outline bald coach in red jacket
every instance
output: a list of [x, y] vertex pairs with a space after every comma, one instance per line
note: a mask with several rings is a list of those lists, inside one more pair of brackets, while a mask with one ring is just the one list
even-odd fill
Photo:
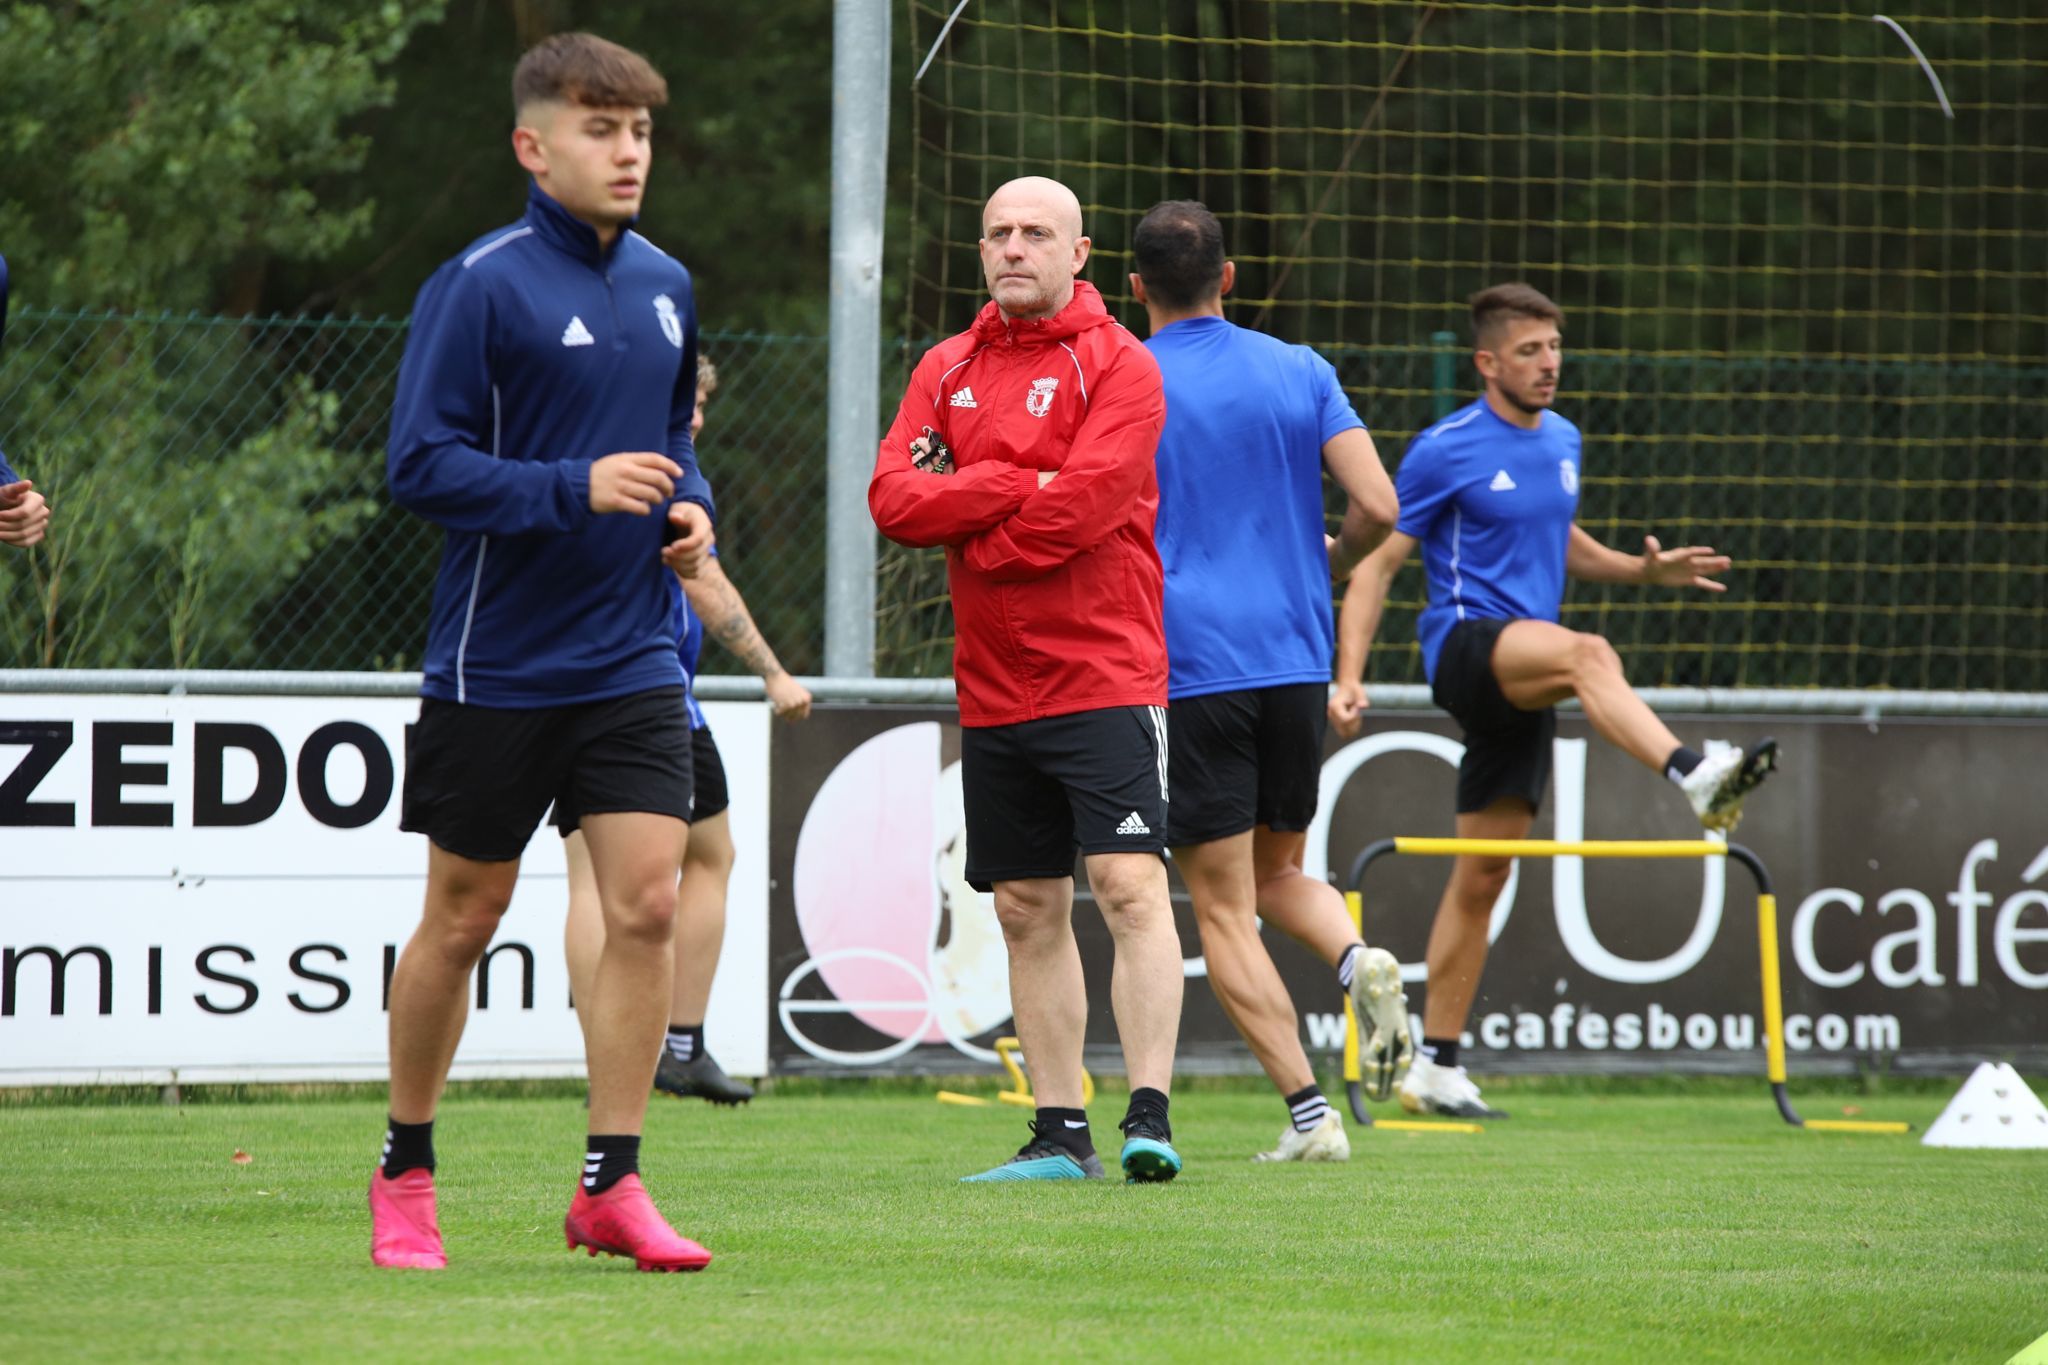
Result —
[[1040, 1106], [1028, 1141], [1014, 1158], [970, 1181], [1101, 1178], [1082, 1102], [1085, 989], [1071, 923], [1074, 858], [1084, 855], [1092, 889], [1116, 944], [1112, 999], [1132, 1090], [1120, 1160], [1127, 1179], [1171, 1180], [1182, 1164], [1172, 1146], [1167, 1097], [1182, 996], [1182, 963], [1162, 859], [1167, 831], [1163, 570], [1152, 539], [1158, 498], [1153, 459], [1166, 412], [1160, 374], [1147, 348], [1109, 316], [1093, 286], [1076, 280], [1090, 253], [1077, 199], [1064, 185], [1034, 176], [1004, 184], [985, 206], [980, 251], [991, 297], [971, 328], [924, 355], [879, 453], [868, 501], [880, 531], [908, 547], [945, 546], [954, 612], [969, 882], [993, 893], [1009, 953], [1013, 1012]]

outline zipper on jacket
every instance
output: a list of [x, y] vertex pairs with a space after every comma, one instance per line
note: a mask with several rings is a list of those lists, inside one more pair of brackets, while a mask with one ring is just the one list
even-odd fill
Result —
[[614, 340], [611, 348], [618, 352], [628, 348], [621, 316], [618, 306], [611, 272], [607, 268], [603, 272], [611, 314]]

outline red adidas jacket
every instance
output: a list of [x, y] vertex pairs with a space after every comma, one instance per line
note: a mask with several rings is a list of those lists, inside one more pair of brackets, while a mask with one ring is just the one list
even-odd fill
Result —
[[[991, 301], [971, 329], [936, 346], [922, 358], [880, 450], [869, 492], [870, 511], [884, 536], [910, 547], [945, 545], [956, 629], [955, 674], [962, 725], [994, 726], [1100, 708], [1166, 704], [1167, 662], [1162, 616], [1163, 572], [1153, 539], [1158, 500], [1154, 458], [1166, 411], [1161, 375], [1148, 349], [1109, 316], [1095, 287], [1077, 281], [1074, 299], [1054, 317], [1009, 322]], [[955, 453], [956, 472], [942, 476], [913, 468], [909, 446], [930, 426]], [[1058, 471], [1052, 483], [1039, 488], [1040, 470]]]

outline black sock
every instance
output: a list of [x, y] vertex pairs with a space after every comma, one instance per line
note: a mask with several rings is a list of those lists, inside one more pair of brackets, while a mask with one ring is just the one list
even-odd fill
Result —
[[641, 1140], [640, 1135], [589, 1135], [587, 1142], [582, 1181], [585, 1191], [594, 1196], [605, 1192], [626, 1176], [638, 1174], [638, 1158]]
[[1318, 1085], [1312, 1083], [1306, 1087], [1285, 1097], [1294, 1131], [1305, 1133], [1313, 1131], [1329, 1113], [1329, 1105]]
[[1127, 1135], [1135, 1123], [1149, 1120], [1158, 1130], [1161, 1138], [1170, 1140], [1171, 1131], [1168, 1113], [1169, 1099], [1165, 1093], [1151, 1087], [1143, 1087], [1132, 1090], [1126, 1116], [1119, 1126]]
[[1675, 783], [1680, 782], [1696, 768], [1703, 760], [1703, 755], [1688, 747], [1681, 745], [1667, 758], [1664, 770], [1667, 779]]
[[1052, 1142], [1077, 1158], [1085, 1158], [1095, 1153], [1085, 1110], [1078, 1108], [1038, 1107], [1036, 1113], [1038, 1136]]
[[693, 1025], [670, 1025], [667, 1030], [666, 1046], [671, 1057], [678, 1063], [688, 1064], [704, 1052], [704, 1025], [700, 1023]]
[[1336, 971], [1341, 991], [1348, 992], [1354, 978], [1358, 957], [1364, 950], [1364, 943], [1354, 943], [1348, 947], [1340, 958]]
[[395, 1178], [411, 1169], [424, 1169], [432, 1173], [436, 1165], [432, 1141], [433, 1120], [418, 1124], [404, 1124], [388, 1118], [383, 1153], [380, 1163], [385, 1178]]
[[1425, 1036], [1421, 1048], [1421, 1055], [1439, 1066], [1454, 1067], [1457, 1063], [1459, 1040], [1455, 1038], [1433, 1038]]

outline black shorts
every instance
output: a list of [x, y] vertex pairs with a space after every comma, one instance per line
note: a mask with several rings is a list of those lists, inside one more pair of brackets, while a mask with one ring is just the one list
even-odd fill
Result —
[[1327, 716], [1328, 684], [1313, 682], [1209, 694], [1172, 702], [1167, 711], [1170, 745], [1169, 782], [1173, 794], [1172, 839], [1177, 847], [1212, 842], [1262, 826], [1281, 831], [1306, 831], [1315, 814]]
[[977, 890], [988, 891], [998, 881], [1071, 876], [1077, 854], [1120, 852], [1163, 853], [1167, 845], [1168, 737], [1163, 707], [1131, 706], [1097, 709], [1003, 726], [963, 728], [961, 755], [967, 849], [966, 878]]
[[[729, 789], [721, 755], [708, 726], [690, 731], [692, 785], [689, 820], [694, 823], [726, 812], [730, 803]], [[558, 802], [550, 822], [565, 836], [576, 828], [576, 823], [564, 824], [570, 817], [568, 810]]]
[[1509, 619], [1474, 619], [1455, 623], [1442, 645], [1432, 690], [1434, 701], [1457, 720], [1465, 732], [1465, 755], [1459, 766], [1456, 809], [1460, 814], [1480, 811], [1503, 797], [1524, 799], [1533, 810], [1539, 809], [1550, 774], [1556, 725], [1555, 710], [1527, 711], [1515, 707], [1503, 694], [1491, 664], [1494, 648]]
[[690, 731], [680, 686], [593, 702], [534, 709], [491, 708], [423, 698], [419, 722], [407, 731], [407, 762], [400, 828], [425, 834], [443, 850], [477, 861], [508, 861], [519, 857], [552, 802], [562, 833], [572, 832], [586, 815], [640, 811], [691, 819], [692, 773]]
[[720, 752], [709, 728], [705, 727], [692, 731], [693, 798], [691, 819], [704, 820], [724, 813], [730, 806], [729, 787]]

